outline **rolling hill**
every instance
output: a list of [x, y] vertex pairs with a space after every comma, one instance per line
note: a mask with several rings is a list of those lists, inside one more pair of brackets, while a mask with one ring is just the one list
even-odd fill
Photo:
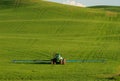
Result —
[[[20, 2], [16, 2], [11, 0], [1, 0], [0, 3], [0, 80], [5, 81], [11, 81], [9, 80], [16, 81], [103, 81], [120, 80], [119, 76], [115, 76], [111, 79], [112, 78], [104, 78], [104, 76], [115, 74], [119, 73], [120, 65], [119, 66], [120, 56], [119, 46], [120, 42], [120, 13], [118, 7], [97, 7], [83, 8], [65, 5], [45, 1], [37, 0], [21, 0]], [[71, 59], [80, 60], [80, 59], [85, 60], [105, 60], [105, 63], [68, 63], [64, 66], [60, 65], [38, 64], [15, 64], [10, 61], [15, 60], [38, 60], [51, 59], [54, 52], [61, 52], [62, 56], [69, 60]]]
[[102, 5], [100, 6], [92, 6], [89, 8], [93, 8], [102, 9], [108, 11], [116, 12], [120, 12], [120, 6], [107, 6], [103, 5], [105, 6]]

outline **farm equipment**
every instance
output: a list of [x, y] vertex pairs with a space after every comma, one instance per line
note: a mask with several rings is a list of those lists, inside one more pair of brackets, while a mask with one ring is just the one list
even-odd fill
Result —
[[66, 60], [64, 58], [63, 59], [59, 53], [55, 55], [53, 59], [51, 59], [51, 64], [65, 64], [66, 62]]
[[67, 60], [62, 57], [59, 53], [56, 53], [52, 59], [50, 60], [14, 60], [11, 62], [15, 63], [19, 63], [32, 64], [62, 64], [63, 65], [67, 63], [77, 63], [75, 62], [84, 63], [103, 63], [107, 60], [102, 60], [98, 59], [100, 60], [97, 60], [93, 59], [95, 60], [91, 59], [92, 60], [88, 59], [74, 60]]
[[35, 64], [65, 64], [66, 62], [66, 60], [62, 57], [60, 57], [62, 56], [58, 53], [57, 52], [51, 60], [13, 60], [13, 63], [22, 63]]
[[73, 63], [103, 63], [107, 61], [105, 60], [67, 60], [63, 59], [58, 62], [53, 61], [53, 59], [51, 60], [14, 60], [11, 62], [16, 63], [22, 64], [20, 63], [24, 64], [22, 63], [27, 64], [60, 64]]

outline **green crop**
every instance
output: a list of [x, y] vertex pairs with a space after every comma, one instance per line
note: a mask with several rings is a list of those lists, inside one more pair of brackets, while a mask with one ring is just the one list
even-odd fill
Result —
[[[110, 78], [106, 75], [110, 75], [119, 73], [120, 49], [120, 45], [119, 47], [120, 41], [120, 16], [119, 7], [104, 7], [83, 8], [65, 5], [43, 1], [24, 0], [17, 6], [14, 5], [14, 1], [10, 2], [8, 1], [5, 5], [3, 0], [1, 0], [0, 5], [0, 81], [116, 81], [120, 80], [119, 76], [113, 76], [113, 78]], [[68, 63], [65, 65], [60, 65], [38, 64], [16, 64], [12, 63], [12, 60], [50, 60], [55, 52], [58, 52], [62, 54], [62, 56], [68, 60], [106, 60], [105, 63]]]

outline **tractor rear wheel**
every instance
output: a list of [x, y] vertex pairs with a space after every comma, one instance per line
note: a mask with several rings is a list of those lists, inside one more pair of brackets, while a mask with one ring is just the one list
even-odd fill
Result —
[[53, 58], [51, 61], [51, 64], [56, 64], [56, 62]]
[[61, 64], [63, 64], [63, 60], [61, 58], [60, 63]]
[[66, 59], [63, 59], [62, 62], [63, 65], [66, 64]]

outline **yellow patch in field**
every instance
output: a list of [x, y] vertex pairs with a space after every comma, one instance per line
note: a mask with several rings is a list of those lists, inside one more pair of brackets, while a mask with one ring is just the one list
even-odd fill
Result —
[[118, 13], [109, 11], [106, 11], [105, 15], [106, 13], [106, 16], [113, 17], [117, 17]]

